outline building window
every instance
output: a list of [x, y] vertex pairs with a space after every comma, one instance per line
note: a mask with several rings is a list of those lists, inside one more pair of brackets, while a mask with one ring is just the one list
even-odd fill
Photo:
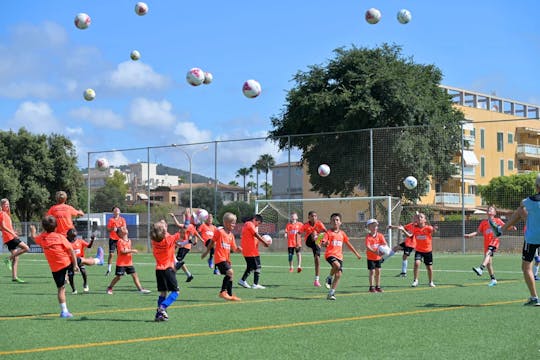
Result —
[[476, 185], [469, 185], [468, 188], [468, 194], [470, 194], [475, 195], [476, 193], [476, 189], [477, 189]]
[[484, 149], [485, 147], [485, 129], [480, 129], [480, 145], [481, 149]]
[[441, 185], [442, 184], [436, 183], [435, 186], [435, 191], [436, 193], [440, 193], [442, 188]]
[[512, 160], [508, 160], [508, 169], [509, 171], [513, 171], [514, 169], [514, 161]]
[[357, 212], [357, 222], [362, 222], [366, 221], [365, 213], [363, 212]]
[[497, 152], [503, 152], [504, 150], [504, 134], [500, 132], [498, 132], [497, 135]]
[[501, 159], [500, 162], [500, 176], [504, 176], [504, 159]]
[[513, 144], [514, 140], [513, 142], [514, 135], [513, 137], [513, 133], [508, 133], [508, 144]]
[[483, 157], [481, 157], [480, 162], [481, 170], [480, 168], [481, 173], [481, 177], [485, 177], [485, 158]]
[[475, 129], [474, 128], [470, 130], [470, 136], [473, 138], [475, 138]]

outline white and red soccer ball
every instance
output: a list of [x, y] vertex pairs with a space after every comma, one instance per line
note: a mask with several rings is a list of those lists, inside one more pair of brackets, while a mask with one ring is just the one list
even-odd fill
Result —
[[148, 10], [148, 6], [146, 3], [142, 2], [137, 2], [135, 6], [135, 13], [140, 16], [143, 16], [147, 14]]
[[80, 13], [78, 14], [77, 14], [74, 20], [75, 26], [79, 29], [86, 29], [90, 26], [91, 22], [91, 19], [89, 15], [85, 13]]
[[135, 61], [139, 60], [141, 56], [139, 51], [135, 50], [133, 50], [130, 54], [130, 58]]
[[269, 246], [271, 245], [273, 241], [271, 236], [267, 234], [263, 234], [265, 235], [262, 235], [262, 237], [266, 244]]
[[390, 255], [391, 251], [391, 248], [389, 246], [385, 245], [379, 245], [379, 247], [377, 249], [378, 254], [381, 256], [386, 256]]
[[367, 10], [365, 14], [365, 20], [370, 24], [377, 24], [381, 19], [381, 13], [378, 9], [374, 8], [371, 8]]
[[202, 84], [204, 82], [205, 78], [205, 73], [202, 69], [198, 68], [193, 68], [188, 71], [186, 75], [186, 79], [189, 84], [193, 86], [198, 86]]
[[245, 81], [242, 87], [242, 91], [244, 95], [248, 98], [255, 98], [261, 94], [262, 90], [260, 83], [255, 80], [251, 79], [246, 81]]
[[204, 79], [203, 84], [210, 84], [213, 80], [213, 74], [205, 71], [204, 74]]
[[329, 175], [330, 173], [330, 167], [326, 164], [321, 164], [318, 168], [318, 173], [321, 177], [325, 177]]
[[96, 168], [101, 171], [106, 171], [109, 167], [109, 163], [107, 159], [105, 158], [98, 158], [95, 163], [95, 168]]
[[91, 101], [95, 99], [96, 94], [94, 90], [90, 88], [89, 88], [85, 90], [83, 94], [84, 99], [88, 101]]
[[412, 16], [409, 10], [405, 9], [401, 9], [397, 14], [397, 20], [402, 24], [406, 24], [410, 22], [412, 18]]
[[195, 218], [197, 223], [200, 224], [204, 223], [208, 218], [209, 214], [207, 210], [203, 209], [198, 209], [195, 214]]

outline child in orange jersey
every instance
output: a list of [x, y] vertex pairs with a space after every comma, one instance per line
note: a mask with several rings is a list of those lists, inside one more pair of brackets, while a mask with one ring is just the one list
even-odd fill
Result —
[[184, 227], [184, 239], [180, 240], [187, 241], [185, 245], [179, 246], [176, 257], [177, 261], [175, 265], [177, 271], [180, 267], [186, 275], [186, 282], [191, 282], [194, 278], [194, 277], [187, 267], [184, 260], [186, 256], [190, 251], [192, 247], [192, 244], [196, 244], [198, 240], [204, 242], [193, 224], [189, 222], [187, 215], [190, 212], [186, 210], [185, 220], [184, 224], [181, 224], [173, 213], [168, 214], [174, 219], [176, 225], [180, 228]]
[[56, 198], [57, 204], [53, 205], [48, 211], [46, 215], [51, 215], [55, 217], [57, 222], [57, 227], [55, 231], [62, 234], [62, 235], [66, 236], [68, 230], [74, 228], [72, 218], [82, 216], [85, 214], [82, 210], [78, 210], [74, 208], [70, 205], [66, 204], [67, 198], [68, 198], [66, 192], [62, 191], [58, 191], [56, 194]]
[[219, 297], [229, 301], [237, 301], [241, 300], [232, 293], [233, 279], [234, 274], [230, 257], [230, 251], [242, 252], [242, 248], [236, 246], [235, 237], [232, 231], [235, 227], [237, 218], [233, 213], [226, 212], [223, 217], [223, 228], [218, 229], [204, 253], [201, 254], [201, 259], [204, 259], [212, 249], [215, 249], [214, 256], [216, 266], [220, 273], [225, 275], [222, 284]]
[[368, 231], [368, 233], [365, 238], [365, 242], [367, 259], [367, 265], [369, 272], [369, 292], [373, 293], [376, 292], [383, 292], [383, 291], [380, 285], [381, 266], [383, 259], [378, 250], [379, 246], [388, 246], [383, 234], [378, 231], [379, 222], [375, 219], [369, 219], [366, 224]]
[[107, 288], [107, 294], [112, 295], [113, 291], [112, 290], [114, 286], [121, 278], [125, 274], [130, 274], [139, 292], [143, 294], [150, 293], [150, 290], [144, 289], [141, 285], [132, 260], [132, 254], [138, 252], [137, 249], [133, 249], [131, 240], [128, 237], [128, 231], [126, 225], [117, 229], [117, 234], [119, 238], [117, 245], [117, 250], [118, 254], [116, 262], [115, 276]]
[[115, 251], [116, 253], [117, 242], [119, 239], [116, 233], [118, 228], [123, 226], [127, 226], [125, 218], [119, 215], [121, 212], [119, 207], [115, 206], [112, 208], [113, 216], [107, 221], [107, 229], [109, 232], [109, 252], [107, 266], [106, 277], [110, 274], [112, 266], [112, 261], [114, 257]]
[[61, 309], [60, 318], [70, 318], [74, 316], [68, 311], [65, 292], [65, 285], [66, 275], [69, 270], [73, 270], [75, 272], [79, 272], [76, 256], [71, 244], [62, 234], [54, 232], [57, 227], [56, 217], [50, 216], [45, 216], [42, 220], [42, 226], [45, 231], [36, 236], [36, 229], [34, 225], [30, 226], [31, 237], [33, 237], [35, 242], [42, 247], [45, 256], [49, 264], [57, 289], [57, 297]]
[[397, 225], [399, 226], [391, 225], [388, 226], [389, 229], [397, 229], [402, 231], [405, 236], [405, 240], [401, 243], [393, 248], [393, 251], [396, 252], [403, 249], [402, 264], [401, 273], [396, 275], [403, 278], [407, 277], [408, 258], [414, 250], [416, 245], [416, 241], [412, 233], [413, 229], [417, 225], [418, 217], [418, 213], [413, 216], [413, 221], [405, 225]]
[[318, 235], [323, 233], [327, 231], [323, 223], [318, 220], [317, 212], [313, 211], [309, 211], [308, 216], [308, 222], [304, 223], [300, 231], [303, 235], [304, 233], [305, 245], [313, 250], [315, 274], [314, 286], [319, 287], [321, 286], [319, 279], [320, 271], [320, 247], [318, 241], [317, 242]]
[[[85, 265], [91, 266], [96, 265], [103, 265], [104, 261], [104, 255], [103, 248], [98, 247], [96, 258], [85, 258], [85, 248], [91, 249], [95, 239], [94, 235], [92, 235], [90, 243], [79, 237], [76, 229], [70, 229], [67, 233], [67, 240], [71, 243], [77, 258], [77, 262], [81, 275], [83, 278], [83, 292], [89, 292], [86, 269]], [[68, 271], [68, 280], [74, 295], [78, 293], [75, 286], [74, 279], [74, 271]]]
[[11, 254], [10, 256], [4, 259], [4, 263], [11, 272], [13, 282], [23, 283], [26, 282], [18, 277], [18, 257], [24, 253], [28, 252], [29, 248], [27, 244], [20, 240], [17, 233], [14, 229], [12, 223], [10, 209], [10, 204], [8, 199], [5, 198], [0, 200], [1, 209], [0, 214], [0, 230], [2, 234], [3, 242], [7, 247]]
[[[199, 226], [198, 231], [203, 241], [206, 248], [208, 248], [212, 242], [212, 240], [217, 231], [216, 225], [213, 225], [213, 215], [209, 213], [207, 219]], [[208, 264], [209, 268], [214, 270], [214, 274], [219, 275], [219, 269], [215, 268], [213, 259], [214, 255], [214, 248], [212, 248], [209, 253]]]
[[348, 237], [344, 231], [340, 230], [341, 222], [341, 214], [337, 213], [333, 213], [330, 218], [330, 222], [332, 228], [325, 233], [321, 244], [326, 247], [325, 256], [326, 261], [331, 265], [331, 269], [325, 285], [330, 289], [326, 299], [331, 300], [336, 300], [335, 292], [342, 274], [343, 268], [343, 244], [346, 244], [349, 249], [355, 254], [358, 259], [361, 259], [361, 256], [357, 250], [351, 244]]
[[288, 245], [288, 250], [289, 272], [293, 272], [293, 260], [294, 252], [296, 252], [298, 265], [297, 267], [297, 271], [299, 274], [302, 270], [301, 262], [302, 264], [302, 256], [301, 252], [302, 246], [301, 240], [300, 231], [303, 225], [302, 223], [298, 222], [298, 216], [296, 212], [292, 212], [290, 218], [290, 222], [286, 225], [285, 232], [285, 239]]
[[252, 219], [245, 222], [242, 228], [241, 237], [241, 243], [242, 251], [246, 264], [246, 268], [241, 278], [238, 283], [241, 287], [250, 288], [250, 287], [246, 280], [252, 271], [254, 271], [254, 280], [251, 289], [265, 289], [265, 287], [259, 283], [261, 268], [261, 264], [258, 246], [261, 242], [265, 248], [269, 246], [264, 240], [258, 232], [258, 226], [263, 222], [263, 218], [260, 214], [256, 214]]
[[427, 222], [426, 215], [422, 213], [419, 213], [417, 226], [413, 227], [413, 235], [416, 240], [414, 271], [414, 280], [411, 286], [416, 288], [418, 285], [419, 264], [423, 261], [426, 267], [430, 287], [435, 287], [433, 280], [433, 272], [432, 235], [435, 230], [435, 227], [428, 225]]

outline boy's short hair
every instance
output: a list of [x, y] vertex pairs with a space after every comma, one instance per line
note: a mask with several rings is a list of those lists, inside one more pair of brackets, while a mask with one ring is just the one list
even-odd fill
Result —
[[308, 216], [313, 216], [311, 215], [318, 213], [316, 211], [312, 210], [308, 212]]
[[68, 230], [66, 236], [69, 241], [74, 241], [77, 236], [77, 230], [73, 228]]
[[42, 219], [42, 226], [45, 231], [49, 233], [54, 231], [56, 229], [57, 223], [55, 216], [47, 215]]
[[164, 226], [162, 220], [158, 222], [153, 224], [153, 225], [150, 231], [150, 236], [152, 240], [158, 242], [162, 241], [165, 237], [166, 233], [166, 229]]
[[67, 200], [67, 193], [64, 191], [57, 191], [55, 197], [56, 197], [56, 201], [59, 202], [63, 203], [64, 202]]
[[230, 212], [226, 212], [223, 216], [223, 223], [227, 222], [231, 222], [237, 219], [236, 215], [235, 214]]
[[330, 217], [330, 219], [333, 219], [335, 217], [339, 217], [340, 221], [342, 219], [342, 215], [340, 213], [336, 212], [334, 213], [332, 213]]
[[262, 215], [258, 214], [255, 214], [253, 218], [253, 219], [258, 221], [262, 223], [263, 222], [263, 218]]

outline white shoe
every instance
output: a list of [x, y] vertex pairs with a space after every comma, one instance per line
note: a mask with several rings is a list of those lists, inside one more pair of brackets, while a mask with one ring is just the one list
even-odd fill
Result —
[[77, 295], [79, 293], [77, 292], [79, 291], [76, 290], [72, 291], [73, 296], [74, 295]]
[[418, 285], [418, 281], [419, 280], [415, 279], [412, 284], [411, 287], [417, 287]]
[[482, 276], [483, 272], [483, 270], [479, 267], [473, 267], [472, 269], [478, 276]]
[[429, 287], [436, 287], [436, 285], [432, 282], [430, 282], [429, 285]]
[[492, 279], [488, 285], [490, 287], [496, 286], [497, 285], [497, 281], [496, 279]]
[[89, 292], [89, 288], [90, 287], [86, 286], [83, 288], [83, 292], [85, 292], [85, 293]]
[[243, 287], [248, 289], [252, 287], [245, 281], [241, 279], [238, 281], [238, 285], [242, 286]]
[[141, 289], [140, 288], [139, 293], [143, 294], [147, 294], [151, 292], [150, 290], [146, 289]]
[[259, 284], [253, 284], [251, 288], [254, 289], [265, 289], [267, 288]]

